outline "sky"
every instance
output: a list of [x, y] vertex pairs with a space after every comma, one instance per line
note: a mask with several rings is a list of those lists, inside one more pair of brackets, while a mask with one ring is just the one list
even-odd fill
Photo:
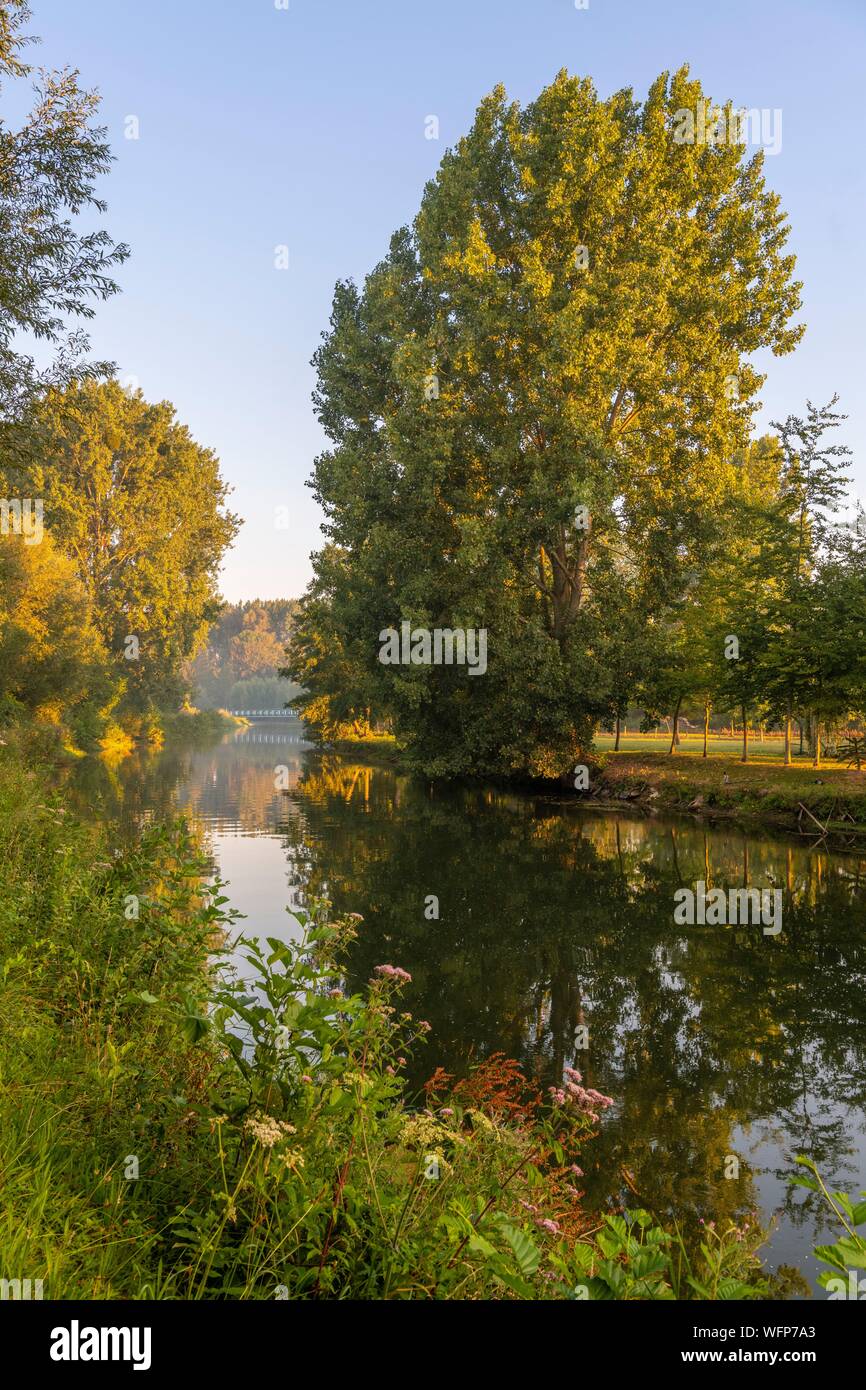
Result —
[[[170, 399], [196, 439], [217, 452], [244, 526], [224, 566], [221, 582], [226, 599], [297, 597], [311, 578], [310, 553], [320, 545], [320, 512], [305, 481], [326, 442], [313, 413], [311, 358], [328, 323], [334, 285], [340, 278], [360, 281], [386, 253], [391, 233], [411, 221], [445, 151], [468, 129], [480, 99], [498, 83], [526, 104], [563, 69], [592, 78], [601, 97], [628, 86], [641, 98], [657, 74], [687, 63], [714, 99], [781, 112], [781, 150], [766, 157], [766, 176], [789, 214], [808, 331], [794, 355], [756, 360], [768, 373], [758, 427], [840, 393], [845, 441], [854, 449], [853, 491], [866, 496], [866, 413], [861, 346], [866, 305], [862, 231], [866, 174], [861, 129], [866, 50], [866, 0], [725, 0], [710, 6], [691, 0], [591, 0], [583, 10], [572, 0], [230, 0], [32, 0], [31, 30], [43, 39], [28, 60], [46, 67], [75, 66], [85, 86], [98, 88], [116, 162], [101, 189], [110, 204], [105, 226], [133, 250], [118, 276], [123, 292], [100, 307], [90, 335], [95, 356], [108, 358], [152, 400]], [[288, 269], [277, 269], [277, 247], [287, 247]], [[439, 139], [429, 139], [431, 115], [438, 118]]]

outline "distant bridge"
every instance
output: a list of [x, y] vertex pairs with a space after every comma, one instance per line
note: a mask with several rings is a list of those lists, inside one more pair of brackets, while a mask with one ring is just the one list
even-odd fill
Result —
[[286, 707], [282, 709], [262, 710], [232, 709], [227, 712], [232, 715], [252, 720], [297, 718], [293, 707]]

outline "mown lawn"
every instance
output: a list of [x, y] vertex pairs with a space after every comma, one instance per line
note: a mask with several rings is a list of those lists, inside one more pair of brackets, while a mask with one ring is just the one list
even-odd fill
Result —
[[[620, 741], [620, 753], [667, 753], [670, 746], [670, 733], [657, 734], [622, 734]], [[749, 733], [749, 762], [775, 762], [784, 760], [784, 738], [779, 735], [765, 735], [763, 743], [756, 734]], [[708, 740], [708, 757], [739, 761], [742, 753], [742, 735], [710, 735]], [[680, 734], [680, 743], [675, 756], [682, 755], [703, 757], [703, 733]], [[798, 755], [799, 742], [795, 735], [793, 742], [794, 765], [812, 767], [811, 754]], [[596, 737], [596, 746], [601, 751], [613, 751], [614, 735], [601, 733]], [[845, 765], [827, 758], [827, 766], [843, 767]], [[822, 752], [822, 766], [826, 763]]]

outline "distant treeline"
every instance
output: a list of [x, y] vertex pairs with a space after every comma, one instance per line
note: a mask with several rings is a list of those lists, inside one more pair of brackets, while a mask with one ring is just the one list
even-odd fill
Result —
[[249, 709], [278, 709], [300, 694], [301, 687], [277, 675], [285, 660], [285, 649], [289, 641], [298, 608], [298, 601], [290, 599], [262, 600], [256, 599], [225, 606], [210, 632], [207, 645], [193, 663], [190, 675], [197, 705], [207, 708]]

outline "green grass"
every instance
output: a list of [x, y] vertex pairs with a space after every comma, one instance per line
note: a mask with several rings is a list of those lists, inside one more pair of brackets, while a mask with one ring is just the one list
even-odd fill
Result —
[[[640, 734], [621, 734], [619, 752], [624, 753], [640, 753], [644, 752], [667, 753], [670, 746], [670, 733]], [[777, 734], [765, 734], [763, 742], [757, 734], [750, 732], [749, 743], [749, 762], [784, 762], [784, 738]], [[742, 753], [742, 735], [711, 734], [708, 740], [708, 757], [739, 761]], [[703, 733], [680, 734], [680, 740], [675, 756], [703, 756]], [[613, 751], [615, 739], [612, 734], [598, 734], [595, 745], [601, 751]], [[792, 747], [795, 766], [812, 765], [811, 754], [798, 755], [799, 742], [795, 737]], [[826, 759], [822, 754], [822, 765], [844, 767], [843, 763]]]
[[769, 820], [790, 826], [795, 825], [804, 805], [824, 826], [851, 828], [851, 821], [866, 826], [866, 776], [833, 761], [815, 768], [810, 760], [795, 758], [793, 765], [786, 767], [778, 750], [757, 755], [745, 763], [735, 756], [731, 740], [718, 740], [706, 759], [701, 756], [702, 742], [685, 742], [673, 756], [656, 741], [650, 748], [644, 739], [622, 740], [619, 752], [612, 752], [612, 741], [597, 740], [603, 772], [595, 782], [595, 792], [614, 799], [643, 799], [659, 807], [744, 816]]

